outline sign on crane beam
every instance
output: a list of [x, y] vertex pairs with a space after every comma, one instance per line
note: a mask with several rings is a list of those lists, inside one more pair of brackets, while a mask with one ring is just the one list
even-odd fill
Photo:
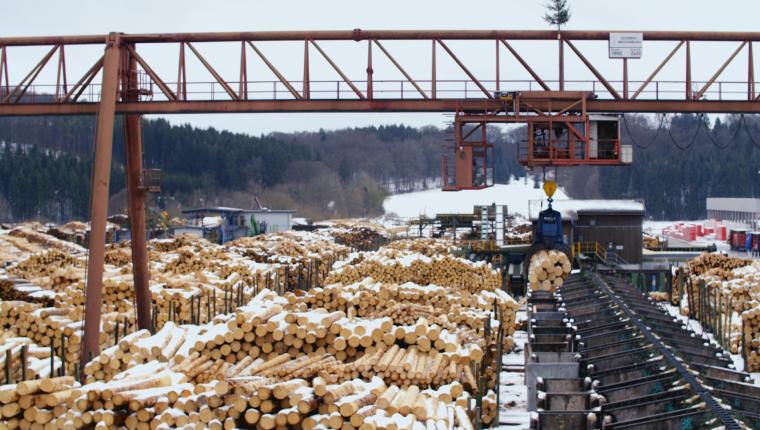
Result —
[[609, 35], [609, 58], [641, 58], [642, 54], [643, 34], [644, 33], [638, 32], [613, 33], [612, 31]]

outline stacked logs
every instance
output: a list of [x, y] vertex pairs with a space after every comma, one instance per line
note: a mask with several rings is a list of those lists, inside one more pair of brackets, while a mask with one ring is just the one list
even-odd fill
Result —
[[401, 251], [408, 251], [421, 254], [428, 256], [441, 255], [451, 255], [456, 248], [453, 243], [447, 240], [426, 238], [417, 238], [413, 239], [401, 239], [390, 242], [385, 248]]
[[737, 268], [746, 266], [752, 262], [748, 260], [737, 258], [729, 257], [725, 255], [716, 253], [705, 253], [690, 261], [687, 266], [689, 273], [693, 275], [700, 275], [706, 272], [717, 268], [726, 271], [730, 271]]
[[[17, 263], [7, 269], [8, 274], [22, 278], [27, 279], [39, 278], [47, 276], [55, 276], [54, 274], [60, 272], [60, 269], [70, 267], [84, 267], [83, 261], [75, 257], [64, 251], [54, 248], [40, 253], [36, 253]], [[50, 283], [57, 285], [54, 279]]]
[[6, 429], [51, 428], [65, 428], [60, 417], [64, 416], [69, 409], [67, 402], [79, 393], [74, 377], [68, 376], [61, 377], [45, 377], [40, 379], [24, 381], [14, 384], [0, 386], [0, 414]]
[[438, 285], [446, 287], [465, 289], [474, 293], [484, 290], [494, 291], [501, 286], [501, 277], [498, 271], [492, 269], [486, 262], [478, 262], [474, 263], [468, 260], [445, 255], [438, 255], [430, 257], [417, 253], [384, 249], [377, 252], [353, 254], [350, 259], [336, 263], [330, 275], [326, 280], [327, 284], [339, 283], [348, 284], [359, 282], [366, 278], [371, 278], [377, 281], [390, 283], [401, 284], [405, 282], [411, 282], [421, 285]]
[[[718, 254], [704, 254], [687, 264], [685, 272], [690, 278], [692, 288], [687, 290], [688, 314], [695, 315], [709, 326], [716, 316], [729, 327], [728, 334], [721, 342], [734, 353], [742, 353], [745, 358], [745, 369], [752, 372], [760, 370], [760, 263]], [[704, 310], [702, 301], [706, 298], [707, 302]], [[737, 321], [742, 324], [738, 326], [733, 321]]]
[[0, 278], [0, 300], [7, 301], [21, 301], [31, 303], [39, 303], [48, 306], [53, 306], [55, 295], [48, 290], [33, 284], [25, 282], [19, 282], [15, 280]]
[[560, 251], [551, 249], [553, 250], [541, 250], [532, 256], [529, 263], [528, 274], [528, 278], [531, 288], [535, 290], [549, 291], [553, 291], [562, 286], [565, 278], [570, 274], [572, 266], [566, 254]]
[[[67, 374], [73, 374], [79, 359], [83, 337], [83, 329], [84, 321], [82, 315], [67, 309], [55, 307], [51, 308], [40, 308], [20, 316], [16, 327], [19, 333], [31, 337], [37, 343], [44, 346], [52, 346], [58, 356], [63, 359]], [[113, 344], [123, 333], [132, 331], [135, 324], [134, 314], [126, 315], [116, 312], [102, 313], [99, 340], [100, 347], [104, 348]]]
[[756, 372], [760, 371], [760, 301], [753, 300], [746, 304], [748, 309], [741, 314], [744, 347], [745, 365], [748, 372]]
[[[51, 348], [37, 345], [31, 339], [24, 337], [11, 337], [6, 332], [0, 339], [0, 365], [6, 375], [3, 376], [11, 381], [17, 381], [47, 377], [53, 376], [58, 372], [61, 367], [61, 361], [56, 358], [52, 353]], [[51, 362], [51, 355], [53, 359]]]
[[322, 285], [334, 262], [345, 258], [349, 251], [347, 247], [335, 243], [330, 237], [323, 234], [304, 232], [284, 232], [239, 239], [226, 244], [227, 249], [254, 262], [279, 265], [278, 276], [290, 289], [301, 288], [310, 288], [315, 285]]
[[373, 251], [384, 245], [388, 242], [388, 235], [381, 226], [367, 223], [351, 225], [340, 223], [328, 229], [327, 234], [333, 237], [335, 243], [347, 246], [356, 251]]
[[84, 254], [85, 250], [84, 248], [71, 242], [61, 240], [53, 236], [35, 230], [35, 229], [28, 226], [21, 226], [11, 230], [8, 234], [11, 236], [24, 239], [31, 243], [39, 245], [49, 249], [57, 249], [69, 254]]
[[457, 325], [465, 325], [478, 330], [483, 329], [483, 322], [495, 306], [499, 314], [499, 320], [506, 330], [506, 334], [511, 334], [514, 330], [518, 303], [504, 291], [498, 289], [491, 291], [483, 290], [476, 294], [457, 288], [445, 288], [434, 285], [422, 286], [409, 282], [401, 285], [375, 282], [370, 278], [350, 285], [332, 284], [322, 288], [315, 288], [303, 294], [286, 294], [285, 298], [292, 307], [321, 307], [331, 311], [341, 311], [347, 313], [351, 310], [361, 317], [391, 317], [395, 324], [415, 324], [420, 317], [443, 328], [451, 329]]

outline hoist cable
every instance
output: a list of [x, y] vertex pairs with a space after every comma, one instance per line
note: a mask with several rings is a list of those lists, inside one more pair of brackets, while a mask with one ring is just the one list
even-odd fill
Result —
[[649, 144], [645, 145], [640, 144], [634, 137], [630, 130], [626, 117], [623, 113], [623, 121], [626, 131], [634, 146], [639, 147], [637, 148], [645, 149], [652, 145], [657, 139], [663, 127], [664, 122], [665, 118], [665, 114], [662, 114], [659, 125], [655, 134], [653, 138], [651, 139]]

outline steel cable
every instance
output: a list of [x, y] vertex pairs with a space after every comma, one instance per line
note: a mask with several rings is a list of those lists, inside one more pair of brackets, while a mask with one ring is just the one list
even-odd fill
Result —
[[689, 149], [695, 142], [698, 134], [704, 122], [700, 120], [699, 124], [692, 137], [689, 143], [685, 146], [680, 146], [673, 136], [671, 130], [672, 124], [667, 127], [668, 134], [672, 142], [676, 147], [682, 151]]
[[744, 124], [744, 129], [748, 137], [752, 143], [755, 147], [760, 148], [760, 143], [755, 140], [750, 132], [749, 128], [749, 124], [747, 123], [745, 119], [744, 114], [741, 115], [741, 120]]
[[665, 114], [662, 114], [660, 121], [660, 123], [654, 136], [650, 141], [650, 143], [646, 145], [639, 144], [630, 131], [629, 125], [627, 124], [627, 120], [625, 114], [622, 114], [623, 121], [626, 131], [634, 146], [639, 147], [637, 148], [645, 149], [652, 145], [657, 139], [663, 127], [664, 122], [665, 118]]

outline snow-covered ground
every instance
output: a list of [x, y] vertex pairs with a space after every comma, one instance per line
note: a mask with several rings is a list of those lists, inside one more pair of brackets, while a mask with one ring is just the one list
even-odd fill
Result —
[[[688, 316], [681, 315], [679, 308], [675, 306], [667, 304], [660, 304], [660, 306], [664, 307], [670, 315], [681, 321], [694, 332], [701, 335], [704, 334], [714, 345], [718, 345], [712, 333], [706, 332], [698, 321], [688, 318]], [[735, 370], [744, 371], [744, 362], [742, 356], [739, 354], [729, 354], [733, 362]], [[760, 386], [760, 372], [750, 373], [754, 384]]]
[[[503, 368], [510, 369], [500, 373], [500, 384], [499, 427], [503, 429], [528, 429], [530, 425], [530, 414], [527, 410], [527, 387], [525, 383], [524, 368], [525, 364], [524, 351], [528, 339], [527, 332], [519, 330], [513, 334], [514, 348], [511, 352], [503, 355]], [[517, 314], [517, 321], [523, 321], [528, 317], [523, 307]]]
[[[386, 213], [394, 213], [403, 218], [417, 217], [421, 215], [434, 216], [439, 213], [471, 213], [475, 205], [489, 205], [493, 203], [500, 205], [507, 205], [508, 214], [520, 214], [527, 217], [529, 201], [542, 199], [546, 197], [542, 188], [534, 188], [532, 179], [525, 180], [521, 178], [512, 180], [509, 184], [497, 184], [492, 187], [480, 190], [467, 190], [455, 192], [444, 192], [439, 189], [392, 195], [385, 200], [384, 205]], [[568, 198], [563, 189], [559, 188], [554, 195], [555, 200], [566, 199]]]

